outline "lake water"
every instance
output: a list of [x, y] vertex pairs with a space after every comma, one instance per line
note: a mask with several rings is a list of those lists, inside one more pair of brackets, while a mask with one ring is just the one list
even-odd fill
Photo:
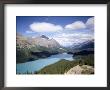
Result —
[[73, 58], [71, 54], [63, 53], [62, 54], [52, 55], [50, 57], [46, 58], [33, 61], [23, 63], [17, 64], [16, 69], [16, 73], [26, 73], [28, 70], [28, 72], [32, 72], [32, 73], [41, 69], [44, 68], [44, 67], [57, 62], [61, 60], [61, 59], [72, 60], [73, 60]]

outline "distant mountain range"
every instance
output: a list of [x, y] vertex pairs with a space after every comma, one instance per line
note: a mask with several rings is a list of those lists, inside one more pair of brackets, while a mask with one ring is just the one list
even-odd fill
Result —
[[[17, 32], [16, 41], [16, 62], [19, 63], [30, 61], [39, 59], [40, 58], [45, 58], [50, 56], [51, 55], [52, 55], [65, 52], [69, 54], [74, 54], [74, 53], [78, 54], [82, 54], [91, 53], [94, 51], [94, 40], [89, 40], [85, 42], [75, 45], [76, 46], [72, 45], [75, 47], [69, 46], [71, 47], [64, 47], [59, 44], [56, 40], [48, 38], [47, 36], [43, 35], [34, 37], [34, 38], [24, 36], [18, 33]], [[78, 52], [80, 53], [77, 53]]]
[[70, 47], [72, 48], [69, 48], [67, 53], [69, 54], [73, 54], [73, 57], [80, 55], [82, 55], [86, 56], [90, 54], [94, 54], [94, 40], [90, 40], [88, 41], [87, 41], [75, 46], [74, 48]]
[[84, 42], [80, 44], [75, 46], [74, 48], [76, 49], [85, 50], [90, 49], [94, 49], [94, 40], [92, 39], [93, 40], [89, 40]]
[[75, 45], [68, 47], [68, 51], [73, 52], [75, 52], [85, 50], [90, 50], [94, 51], [94, 39], [92, 39], [87, 41], [86, 41], [82, 43], [79, 43]]

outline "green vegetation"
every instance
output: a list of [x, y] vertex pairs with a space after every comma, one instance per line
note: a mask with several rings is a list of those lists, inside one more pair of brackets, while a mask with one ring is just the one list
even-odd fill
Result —
[[27, 47], [21, 48], [18, 46], [16, 48], [16, 62], [19, 63], [23, 63], [29, 61], [37, 60], [37, 59], [49, 57], [49, 56], [60, 53], [62, 51], [58, 48], [49, 48], [51, 49], [44, 47], [40, 46], [36, 46], [28, 48]]
[[[94, 54], [88, 54], [90, 55], [83, 56], [81, 55], [75, 56], [75, 60], [71, 61], [65, 60], [63, 59], [58, 62], [45, 67], [44, 68], [37, 72], [34, 73], [37, 74], [63, 74], [75, 66], [78, 65], [82, 66], [83, 65], [89, 65], [94, 67]], [[82, 72], [85, 73], [90, 72], [88, 71], [84, 71], [86, 72]]]
[[28, 61], [28, 60], [33, 58], [30, 53], [30, 50], [26, 48], [21, 48], [23, 49], [17, 49], [16, 52], [16, 62], [19, 63], [25, 62]]

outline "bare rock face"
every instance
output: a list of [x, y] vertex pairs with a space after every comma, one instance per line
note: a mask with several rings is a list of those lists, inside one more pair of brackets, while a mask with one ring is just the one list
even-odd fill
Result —
[[59, 48], [60, 46], [60, 45], [56, 40], [52, 39], [50, 39], [44, 35], [38, 37], [32, 38], [30, 38], [17, 34], [16, 41], [17, 41], [17, 45], [21, 48], [26, 48], [24, 47], [30, 48], [36, 46], [40, 46], [48, 48]]
[[72, 68], [66, 73], [64, 74], [81, 74], [81, 73], [83, 69], [78, 65]]
[[93, 74], [94, 72], [94, 68], [92, 66], [84, 65], [80, 66], [78, 65], [72, 68], [67, 72], [64, 74]]
[[33, 44], [29, 42], [27, 38], [21, 35], [17, 34], [16, 39], [16, 43], [18, 47], [19, 45], [19, 48], [30, 48], [32, 45]]
[[43, 47], [52, 48], [56, 47], [56, 48], [60, 47], [60, 45], [56, 40], [47, 38], [45, 36], [45, 39], [43, 35], [43, 37], [41, 36], [39, 37], [37, 37], [33, 39], [36, 45], [43, 46]]
[[50, 39], [44, 35], [43, 35], [41, 37], [46, 39]]
[[60, 46], [59, 43], [53, 39], [49, 39], [49, 38], [43, 35], [38, 37], [33, 38], [24, 36], [19, 34], [17, 34], [16, 39], [16, 58], [17, 56], [16, 61], [17, 63], [21, 63], [34, 60], [41, 58], [49, 57], [51, 55], [59, 53], [61, 51], [59, 50]]

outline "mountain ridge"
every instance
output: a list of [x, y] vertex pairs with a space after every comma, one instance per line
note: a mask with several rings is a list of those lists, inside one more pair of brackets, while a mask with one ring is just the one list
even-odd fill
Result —
[[17, 34], [16, 43], [16, 62], [19, 63], [30, 61], [39, 59], [40, 58], [45, 58], [50, 56], [51, 55], [57, 54], [63, 50], [59, 49], [61, 48], [60, 44], [55, 40], [54, 39], [50, 39], [47, 37], [43, 35], [38, 37], [33, 38], [22, 36], [24, 35]]

